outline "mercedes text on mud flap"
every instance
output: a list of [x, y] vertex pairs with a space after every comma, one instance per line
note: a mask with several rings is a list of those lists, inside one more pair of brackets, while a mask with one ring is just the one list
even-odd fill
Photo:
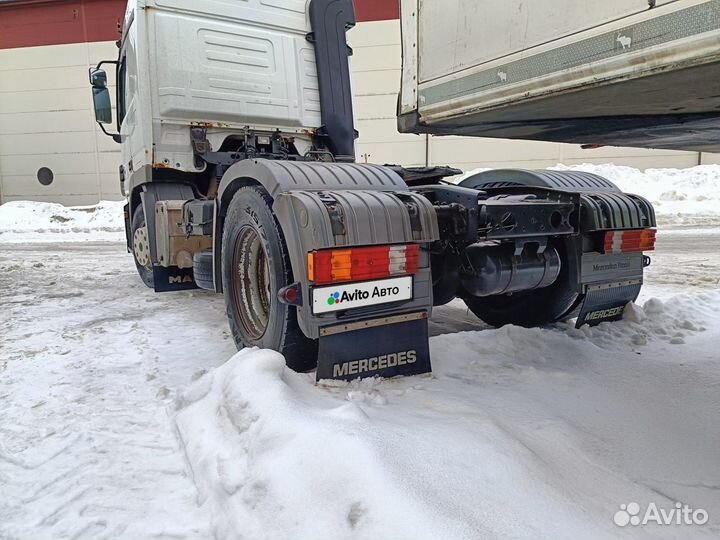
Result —
[[[352, 100], [345, 32], [356, 23], [351, 0], [311, 0], [306, 11], [281, 3], [227, 3], [220, 18], [211, 2], [131, 0], [126, 14], [117, 62], [117, 138], [122, 146], [121, 187], [126, 196], [125, 219], [128, 246], [143, 282], [158, 292], [199, 287], [223, 294], [231, 332], [238, 347], [257, 346], [281, 351], [292, 370], [317, 370], [317, 378], [353, 379], [359, 377], [404, 375], [431, 371], [427, 324], [433, 308], [459, 298], [486, 324], [536, 326], [577, 316], [578, 326], [619, 318], [626, 303], [637, 297], [648, 260], [642, 253], [654, 249], [655, 212], [644, 198], [620, 192], [609, 180], [583, 172], [504, 170], [479, 173], [455, 185], [442, 180], [460, 171], [445, 167], [411, 168], [355, 163]], [[100, 65], [90, 72], [99, 124], [109, 124], [107, 76]]]

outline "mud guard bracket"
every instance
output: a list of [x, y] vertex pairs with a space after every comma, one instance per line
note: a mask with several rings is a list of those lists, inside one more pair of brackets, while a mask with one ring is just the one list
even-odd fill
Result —
[[431, 367], [428, 336], [428, 312], [420, 312], [370, 320], [360, 321], [323, 328], [319, 340], [318, 360], [316, 376], [317, 380], [326, 379], [349, 380], [376, 376], [385, 377], [416, 375], [431, 372]]

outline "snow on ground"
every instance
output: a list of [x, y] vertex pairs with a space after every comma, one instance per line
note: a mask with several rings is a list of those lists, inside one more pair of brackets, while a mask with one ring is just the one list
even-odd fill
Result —
[[[629, 186], [622, 183], [632, 172], [615, 167], [600, 172], [656, 202], [663, 225], [639, 303], [622, 322], [579, 331], [565, 324], [539, 329], [487, 329], [458, 302], [435, 310], [431, 321], [433, 376], [316, 385], [312, 375], [289, 372], [278, 355], [267, 351], [236, 352], [227, 331], [222, 298], [202, 291], [156, 295], [141, 284], [123, 244], [121, 202], [80, 209], [37, 203], [7, 203], [0, 211], [0, 539], [272, 538], [295, 539], [614, 538], [717, 538], [720, 534], [720, 354], [720, 219], [717, 201], [718, 170], [697, 168], [679, 174], [670, 188], [671, 171], [639, 173]], [[612, 518], [623, 503], [636, 502], [671, 509], [676, 501], [709, 511], [710, 522], [703, 526], [616, 527]], [[706, 185], [695, 182], [707, 172]]]
[[62, 244], [53, 246], [0, 244], [0, 507], [0, 540], [86, 539], [187, 539], [210, 538], [207, 523], [196, 503], [197, 494], [167, 412], [176, 388], [188, 384], [199, 371], [216, 366], [233, 353], [222, 314], [222, 298], [193, 292], [168, 296], [155, 295], [139, 281], [131, 258], [121, 244]]
[[[201, 292], [156, 294], [142, 285], [122, 244], [0, 244], [0, 538], [10, 539], [263, 538], [303, 539], [342, 538], [611, 538], [718, 537], [720, 513], [720, 374], [720, 299], [715, 291], [720, 268], [720, 237], [662, 236], [642, 304], [628, 320], [586, 331], [564, 325], [532, 330], [510, 327], [489, 331], [457, 304], [435, 310], [432, 333], [473, 330], [431, 338], [434, 375], [409, 379], [315, 385], [311, 374], [297, 375], [283, 368], [277, 355], [265, 351], [234, 354], [220, 296]], [[620, 506], [632, 501], [669, 508], [675, 499], [709, 511], [712, 521], [705, 526], [616, 528], [611, 519]]]
[[88, 241], [123, 241], [125, 236], [123, 220], [123, 201], [104, 201], [92, 206], [68, 207], [54, 203], [26, 201], [13, 201], [0, 205], [0, 242], [34, 242], [63, 241], [67, 242]]
[[[676, 501], [690, 502], [695, 507], [720, 511], [720, 427], [716, 421], [720, 406], [720, 359], [711, 346], [720, 338], [720, 294], [681, 296], [666, 304], [654, 299], [633, 308], [627, 321], [579, 331], [567, 326], [530, 330], [515, 327], [435, 337], [431, 343], [435, 375], [401, 380], [370, 380], [348, 384], [315, 385], [311, 375], [289, 372], [281, 356], [269, 351], [242, 351], [221, 367], [201, 378], [179, 397], [177, 423], [203, 504], [210, 510], [217, 538], [390, 538], [394, 539], [507, 538], [674, 538], [679, 533], [671, 528], [621, 529], [611, 521], [620, 504], [635, 501], [673, 507]], [[687, 532], [694, 538], [718, 537], [720, 520]]]

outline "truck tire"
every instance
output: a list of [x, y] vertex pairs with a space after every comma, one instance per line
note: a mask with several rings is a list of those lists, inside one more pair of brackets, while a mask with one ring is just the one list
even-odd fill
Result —
[[463, 300], [472, 313], [484, 322], [495, 327], [499, 327], [510, 324], [526, 327], [535, 327], [571, 318], [584, 297], [576, 291], [576, 286], [571, 281], [568, 266], [567, 247], [563, 244], [556, 245], [561, 258], [561, 268], [560, 273], [556, 281], [548, 287], [527, 291], [523, 291], [502, 295], [483, 297], [465, 296]]
[[296, 371], [309, 371], [315, 367], [317, 359], [317, 341], [306, 338], [298, 324], [296, 308], [280, 302], [277, 296], [278, 290], [294, 282], [287, 248], [281, 229], [271, 210], [272, 200], [265, 190], [258, 186], [249, 186], [238, 189], [229, 205], [222, 237], [222, 277], [226, 309], [234, 341], [239, 349], [254, 346], [275, 350], [284, 355], [287, 366]]
[[193, 278], [197, 286], [206, 290], [214, 290], [213, 261], [214, 256], [212, 250], [194, 252], [193, 258]]
[[135, 263], [138, 273], [144, 284], [148, 287], [154, 289], [154, 281], [148, 231], [144, 214], [142, 203], [136, 207], [132, 220], [131, 228], [132, 250]]

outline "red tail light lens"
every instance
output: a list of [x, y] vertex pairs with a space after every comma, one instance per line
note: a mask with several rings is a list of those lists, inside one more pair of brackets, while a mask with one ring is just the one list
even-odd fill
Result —
[[656, 233], [656, 229], [640, 229], [638, 230], [614, 231], [610, 231], [605, 234], [603, 253], [608, 254], [630, 252], [651, 251], [655, 249]]
[[345, 249], [334, 249], [314, 251], [308, 254], [308, 280], [317, 284], [325, 284], [380, 279], [396, 275], [416, 274], [419, 267], [420, 248], [416, 243], [407, 245], [362, 247]]

